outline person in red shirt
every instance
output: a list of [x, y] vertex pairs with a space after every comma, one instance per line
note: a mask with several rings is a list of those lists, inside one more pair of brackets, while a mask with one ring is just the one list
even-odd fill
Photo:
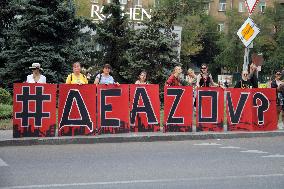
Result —
[[180, 80], [180, 76], [182, 72], [182, 70], [181, 66], [176, 66], [174, 69], [173, 73], [170, 76], [166, 82], [166, 84], [164, 85], [169, 86], [181, 86]]

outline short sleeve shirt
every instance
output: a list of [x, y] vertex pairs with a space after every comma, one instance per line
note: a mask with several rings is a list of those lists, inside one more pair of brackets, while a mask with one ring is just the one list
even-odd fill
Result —
[[111, 75], [105, 76], [103, 74], [99, 74], [95, 77], [100, 80], [99, 84], [114, 84], [114, 80], [112, 76]]
[[33, 74], [29, 75], [28, 74], [26, 82], [29, 83], [46, 83], [46, 77], [42, 75], [40, 75], [40, 77], [38, 81], [36, 82], [34, 79]]
[[80, 73], [79, 77], [78, 75], [77, 77], [76, 75], [72, 73], [73, 74], [68, 75], [67, 79], [66, 80], [66, 84], [80, 84], [78, 83], [84, 84], [88, 84], [88, 80], [87, 80], [86, 76]]

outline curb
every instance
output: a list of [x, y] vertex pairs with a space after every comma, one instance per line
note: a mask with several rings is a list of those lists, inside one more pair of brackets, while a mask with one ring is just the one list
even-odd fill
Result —
[[145, 142], [168, 141], [178, 141], [195, 140], [218, 139], [227, 139], [242, 138], [265, 137], [271, 137], [284, 136], [284, 131], [269, 131], [267, 132], [232, 132], [218, 133], [206, 132], [198, 133], [139, 133], [135, 134], [131, 133], [114, 135], [87, 136], [67, 137], [61, 137], [39, 138], [28, 138], [12, 139], [0, 140], [0, 147], [7, 146], [20, 146], [43, 145], [55, 145], [78, 144], [85, 144], [108, 143], [114, 143], [137, 142]]

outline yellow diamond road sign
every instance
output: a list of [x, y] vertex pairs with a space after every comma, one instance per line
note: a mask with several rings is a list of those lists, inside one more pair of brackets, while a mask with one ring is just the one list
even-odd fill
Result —
[[253, 41], [256, 36], [260, 31], [258, 27], [255, 24], [252, 19], [248, 18], [241, 27], [238, 31], [237, 34], [245, 46], [248, 47], [252, 41]]

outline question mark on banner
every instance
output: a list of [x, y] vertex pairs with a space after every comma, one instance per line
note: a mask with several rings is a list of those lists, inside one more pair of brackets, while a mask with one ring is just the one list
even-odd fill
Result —
[[[258, 92], [254, 94], [253, 99], [253, 106], [257, 108], [257, 112], [258, 122], [259, 125], [263, 125], [264, 123], [264, 112], [266, 112], [269, 108], [270, 104], [268, 99], [267, 98], [263, 93]], [[260, 104], [256, 103], [260, 101], [261, 102]]]

